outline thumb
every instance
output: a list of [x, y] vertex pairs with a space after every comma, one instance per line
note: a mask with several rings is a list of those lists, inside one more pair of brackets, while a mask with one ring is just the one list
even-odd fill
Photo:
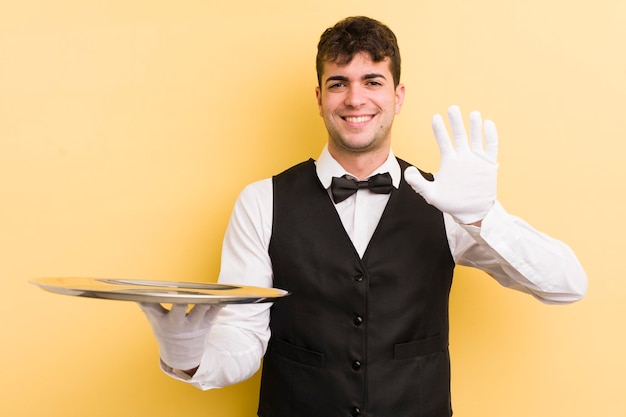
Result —
[[432, 185], [432, 182], [428, 181], [415, 166], [410, 166], [405, 170], [404, 175], [405, 180], [413, 189], [416, 193], [422, 194], [428, 191]]

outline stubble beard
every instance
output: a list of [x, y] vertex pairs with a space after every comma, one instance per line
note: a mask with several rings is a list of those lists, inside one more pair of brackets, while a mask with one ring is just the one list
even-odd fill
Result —
[[356, 144], [349, 139], [346, 139], [340, 132], [329, 130], [329, 142], [337, 149], [343, 152], [355, 155], [360, 155], [369, 153], [380, 149], [387, 140], [390, 134], [391, 127], [386, 128], [383, 126], [379, 126], [377, 130], [366, 140], [361, 140]]

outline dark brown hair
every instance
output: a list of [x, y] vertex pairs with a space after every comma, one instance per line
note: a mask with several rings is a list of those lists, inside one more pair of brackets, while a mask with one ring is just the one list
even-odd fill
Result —
[[340, 65], [348, 65], [355, 55], [362, 52], [368, 53], [374, 62], [379, 62], [388, 57], [390, 58], [390, 68], [394, 81], [395, 86], [399, 85], [401, 60], [396, 36], [387, 26], [376, 20], [361, 15], [344, 19], [324, 31], [320, 38], [316, 60], [316, 66], [318, 81], [320, 87], [324, 62], [334, 62]]

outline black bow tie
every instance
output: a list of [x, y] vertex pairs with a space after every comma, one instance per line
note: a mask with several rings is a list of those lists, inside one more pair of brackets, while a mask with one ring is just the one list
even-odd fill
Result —
[[391, 175], [388, 172], [383, 174], [377, 174], [364, 181], [358, 181], [345, 176], [341, 177], [332, 177], [331, 188], [333, 200], [336, 204], [344, 200], [352, 195], [359, 189], [367, 188], [374, 193], [385, 194], [390, 194], [393, 188]]

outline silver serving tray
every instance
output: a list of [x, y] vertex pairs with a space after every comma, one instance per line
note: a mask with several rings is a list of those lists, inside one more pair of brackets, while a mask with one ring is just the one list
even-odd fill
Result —
[[68, 277], [51, 277], [31, 279], [31, 283], [53, 293], [83, 297], [126, 301], [179, 304], [238, 304], [272, 302], [277, 298], [289, 295], [289, 291], [273, 288], [205, 283], [166, 281], [98, 278]]

